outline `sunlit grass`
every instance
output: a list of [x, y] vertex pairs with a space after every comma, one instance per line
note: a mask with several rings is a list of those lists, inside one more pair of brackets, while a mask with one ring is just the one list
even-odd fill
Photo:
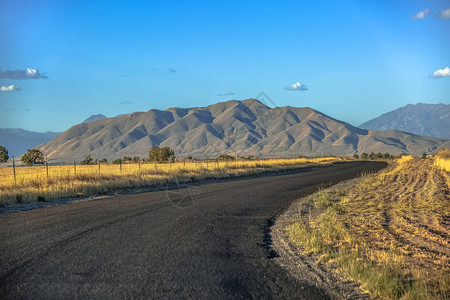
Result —
[[16, 167], [16, 175], [14, 180], [13, 168], [9, 167], [0, 168], [0, 204], [4, 205], [19, 202], [28, 202], [49, 200], [64, 197], [91, 196], [125, 188], [135, 188], [153, 186], [161, 186], [173, 183], [177, 180], [182, 182], [212, 178], [223, 178], [232, 176], [249, 175], [269, 171], [275, 171], [315, 165], [321, 165], [342, 160], [341, 158], [326, 157], [310, 159], [305, 158], [289, 159], [280, 159], [245, 161], [210, 161], [163, 163], [130, 164], [114, 165], [116, 164], [51, 166], [47, 170], [46, 166], [22, 167]]
[[312, 213], [301, 215], [288, 229], [291, 240], [307, 252], [317, 253], [320, 261], [331, 262], [335, 269], [346, 277], [360, 283], [363, 290], [367, 291], [374, 297], [397, 299], [450, 299], [450, 255], [449, 242], [450, 230], [449, 226], [450, 210], [449, 184], [442, 172], [434, 166], [432, 159], [418, 159], [403, 156], [398, 162], [398, 166], [390, 170], [374, 175], [366, 175], [353, 187], [339, 190], [329, 189], [320, 191], [310, 197], [309, 202], [315, 205]]
[[447, 172], [450, 172], [450, 149], [447, 149], [447, 148], [440, 151], [436, 154], [434, 159], [435, 161], [435, 165], [441, 169]]
[[413, 159], [414, 157], [410, 155], [402, 155], [401, 157], [397, 159], [397, 162], [401, 164], [402, 163], [406, 162]]

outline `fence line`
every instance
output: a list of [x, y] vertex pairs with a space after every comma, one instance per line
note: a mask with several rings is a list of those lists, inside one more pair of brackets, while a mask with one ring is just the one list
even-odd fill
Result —
[[14, 184], [21, 184], [46, 178], [50, 180], [53, 178], [69, 178], [84, 176], [97, 177], [108, 176], [150, 175], [154, 172], [153, 175], [157, 175], [163, 173], [168, 174], [185, 170], [190, 171], [201, 169], [210, 170], [218, 169], [222, 168], [227, 169], [253, 167], [265, 167], [274, 163], [287, 164], [319, 161], [323, 161], [325, 158], [309, 159], [304, 159], [299, 158], [295, 159], [254, 160], [240, 160], [234, 159], [230, 161], [214, 160], [190, 160], [188, 163], [185, 159], [174, 162], [163, 163], [151, 162], [123, 163], [115, 164], [102, 164], [98, 161], [93, 165], [82, 165], [73, 160], [73, 165], [55, 161], [45, 161], [44, 165], [32, 166], [30, 167], [16, 166], [13, 159], [13, 167], [6, 167], [0, 168], [0, 186], [8, 184], [11, 184], [14, 179]]

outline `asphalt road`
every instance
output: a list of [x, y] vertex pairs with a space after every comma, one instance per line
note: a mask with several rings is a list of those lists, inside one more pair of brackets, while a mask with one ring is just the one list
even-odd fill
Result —
[[327, 298], [326, 291], [292, 278], [271, 258], [278, 255], [266, 247], [271, 243], [268, 227], [269, 220], [275, 217], [294, 200], [316, 190], [321, 186], [352, 178], [364, 172], [378, 170], [384, 167], [385, 163], [369, 162], [353, 162], [294, 174], [260, 177], [213, 183], [183, 189], [117, 196], [103, 199], [80, 202], [23, 212], [0, 215], [0, 299], [66, 299], [191, 298], [273, 298], [320, 299]]

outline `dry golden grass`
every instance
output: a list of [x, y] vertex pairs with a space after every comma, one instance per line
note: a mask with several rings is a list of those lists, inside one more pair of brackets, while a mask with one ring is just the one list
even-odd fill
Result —
[[16, 181], [14, 180], [13, 169], [9, 167], [0, 168], [0, 205], [5, 205], [20, 202], [46, 201], [63, 197], [90, 196], [101, 194], [126, 188], [135, 188], [153, 186], [159, 186], [174, 183], [176, 178], [181, 182], [213, 178], [221, 178], [233, 176], [257, 174], [262, 172], [283, 170], [315, 165], [321, 165], [343, 160], [339, 158], [327, 157], [312, 159], [301, 158], [295, 159], [280, 159], [249, 161], [238, 161], [218, 162], [214, 161], [204, 162], [184, 162], [157, 164], [132, 164], [114, 165], [110, 164], [100, 165], [100, 170], [98, 165], [73, 166], [49, 166], [47, 171], [45, 166], [23, 167], [16, 167]]
[[435, 165], [441, 169], [447, 172], [450, 172], [450, 149], [444, 148], [446, 149], [443, 149], [436, 154], [434, 159], [435, 161]]
[[399, 162], [397, 167], [379, 174], [366, 176], [353, 187], [342, 190], [323, 190], [310, 197], [309, 203], [314, 203], [314, 207], [309, 213], [305, 213], [288, 228], [292, 240], [306, 251], [318, 253], [322, 261], [331, 261], [336, 270], [348, 278], [360, 282], [363, 289], [369, 292], [373, 297], [411, 299], [450, 299], [450, 250], [449, 246], [450, 228], [450, 207], [449, 184], [443, 171], [435, 167], [431, 159], [416, 159], [403, 157]]

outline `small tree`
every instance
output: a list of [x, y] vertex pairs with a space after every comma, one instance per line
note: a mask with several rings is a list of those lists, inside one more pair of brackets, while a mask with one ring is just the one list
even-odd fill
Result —
[[0, 163], [3, 162], [7, 162], [7, 161], [9, 158], [8, 152], [5, 147], [1, 146], [0, 147]]
[[423, 159], [427, 158], [427, 154], [424, 152], [422, 155], [422, 159]]
[[120, 159], [116, 159], [111, 162], [114, 164], [121, 164], [122, 162], [123, 161], [119, 158]]
[[136, 157], [133, 157], [132, 161], [135, 163], [139, 163], [140, 159], [138, 156], [134, 156]]
[[156, 146], [153, 146], [149, 152], [149, 160], [150, 162], [155, 161], [159, 161], [159, 150], [160, 148]]
[[174, 162], [175, 158], [175, 155], [173, 150], [169, 147], [165, 147], [161, 149], [161, 157], [162, 161], [169, 161]]
[[353, 158], [358, 159], [359, 158], [358, 154], [354, 154], [353, 157]]
[[362, 159], [367, 159], [368, 158], [368, 154], [366, 153], [362, 153], [361, 156]]
[[36, 149], [28, 149], [27, 153], [23, 155], [22, 159], [20, 160], [28, 166], [31, 166], [35, 164], [44, 164], [44, 159], [43, 154], [40, 150]]
[[94, 164], [94, 159], [90, 156], [92, 155], [86, 155], [84, 160], [82, 162], [81, 160], [81, 165], [90, 165]]
[[162, 148], [155, 146], [149, 151], [149, 161], [153, 161], [151, 162], [157, 161], [159, 162], [174, 161], [175, 157], [174, 151], [168, 147], [164, 147]]
[[223, 154], [219, 156], [218, 159], [224, 161], [229, 161], [234, 159], [234, 157], [230, 155], [226, 154]]
[[132, 161], [132, 158], [127, 156], [124, 156], [122, 160], [122, 162], [128, 162]]
[[106, 158], [104, 158], [99, 161], [99, 162], [104, 164], [108, 162]]

